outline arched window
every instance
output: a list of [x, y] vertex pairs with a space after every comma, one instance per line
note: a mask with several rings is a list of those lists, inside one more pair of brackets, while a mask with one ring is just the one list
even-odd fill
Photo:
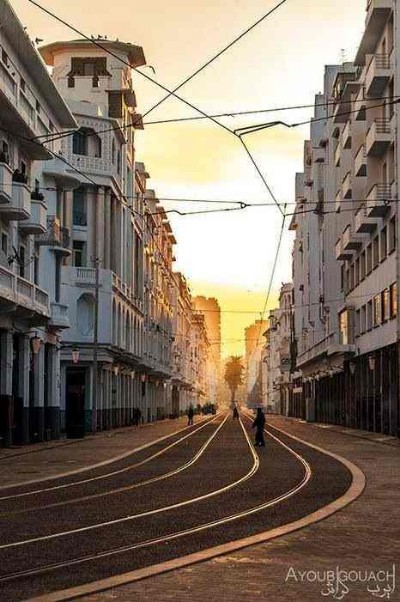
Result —
[[88, 336], [93, 334], [94, 324], [94, 300], [91, 294], [84, 293], [77, 301], [77, 325], [80, 332], [83, 336]]

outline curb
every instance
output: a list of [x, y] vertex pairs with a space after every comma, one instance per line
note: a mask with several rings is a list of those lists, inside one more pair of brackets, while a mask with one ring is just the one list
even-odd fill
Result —
[[[12, 483], [8, 485], [4, 485], [0, 486], [0, 491], [27, 486], [32, 484], [39, 483], [62, 478], [76, 474], [78, 474], [111, 464], [150, 447], [186, 430], [191, 427], [186, 426], [186, 427], [179, 429], [161, 437], [153, 440], [138, 447], [119, 455], [95, 464], [85, 466], [81, 468], [50, 476], [31, 480], [20, 483]], [[201, 424], [209, 419], [205, 418], [196, 422], [196, 425]]]
[[90, 583], [29, 599], [24, 602], [59, 602], [69, 600], [73, 600], [131, 583], [147, 578], [183, 568], [190, 565], [206, 561], [216, 557], [240, 550], [253, 545], [264, 543], [294, 532], [326, 519], [352, 503], [363, 493], [366, 483], [366, 477], [359, 467], [345, 458], [299, 438], [277, 427], [272, 427], [277, 431], [294, 440], [335, 459], [348, 468], [352, 475], [352, 483], [345, 494], [322, 508], [296, 521], [256, 535], [244, 538], [169, 561]]

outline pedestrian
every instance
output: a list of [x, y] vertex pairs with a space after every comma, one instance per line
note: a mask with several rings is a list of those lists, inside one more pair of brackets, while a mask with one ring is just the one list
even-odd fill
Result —
[[257, 414], [252, 426], [252, 428], [256, 428], [255, 441], [255, 446], [260, 446], [265, 447], [264, 432], [265, 422], [266, 422], [264, 414], [262, 408], [257, 408]]
[[188, 426], [193, 425], [193, 422], [194, 410], [192, 405], [190, 405], [190, 406], [187, 413], [188, 419]]
[[238, 410], [237, 405], [235, 402], [233, 409], [233, 419], [239, 419], [239, 414]]
[[135, 426], [139, 426], [141, 417], [141, 411], [139, 407], [136, 407], [134, 410], [134, 422]]

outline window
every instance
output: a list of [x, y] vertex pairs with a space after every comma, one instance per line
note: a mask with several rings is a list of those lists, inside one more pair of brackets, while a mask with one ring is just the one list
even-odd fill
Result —
[[106, 57], [73, 57], [71, 60], [71, 70], [68, 75], [69, 77], [78, 76], [87, 76], [91, 77], [96, 76], [110, 76], [110, 74], [107, 70], [107, 61]]
[[353, 263], [350, 267], [349, 272], [349, 290], [352, 290], [355, 286], [355, 268]]
[[87, 226], [87, 208], [85, 190], [84, 188], [80, 188], [73, 191], [73, 226]]
[[364, 280], [366, 272], [366, 253], [367, 252], [363, 251], [360, 257], [360, 281]]
[[366, 331], [366, 305], [363, 305], [361, 309], [360, 316], [360, 334], [364, 334]]
[[357, 310], [356, 312], [355, 329], [355, 337], [358, 337], [360, 334], [360, 328], [361, 310]]
[[381, 232], [380, 239], [380, 260], [383, 261], [387, 256], [387, 229], [388, 228], [384, 227]]
[[390, 317], [391, 319], [396, 317], [397, 315], [397, 284], [395, 283], [390, 286]]
[[390, 294], [389, 289], [385, 289], [382, 293], [382, 298], [381, 302], [382, 306], [382, 322], [385, 322], [389, 320], [390, 314]]
[[1, 236], [1, 248], [3, 253], [7, 255], [8, 253], [8, 238], [7, 234], [3, 232]]
[[372, 329], [373, 325], [372, 300], [367, 303], [366, 310], [366, 331], [368, 331]]
[[372, 244], [369, 244], [366, 250], [366, 265], [365, 274], [368, 275], [372, 270]]
[[358, 257], [355, 262], [355, 278], [354, 285], [356, 286], [359, 284], [360, 280], [360, 260]]
[[19, 274], [23, 279], [25, 276], [25, 267], [26, 261], [25, 248], [22, 244], [21, 246], [20, 244], [18, 257], [19, 269]]
[[379, 238], [380, 237], [376, 236], [373, 241], [372, 246], [373, 244], [373, 269], [374, 269], [378, 266], [379, 262]]
[[71, 76], [69, 76], [68, 79], [68, 88], [74, 88], [75, 86], [75, 78]]
[[5, 50], [3, 48], [2, 50], [2, 62], [7, 66], [9, 66], [9, 59], [7, 54]]
[[79, 155], [84, 155], [84, 156], [88, 154], [88, 148], [86, 132], [83, 129], [73, 133], [73, 153]]
[[86, 267], [86, 245], [84, 241], [80, 241], [74, 240], [73, 243], [73, 265], [76, 267]]
[[351, 315], [349, 310], [343, 310], [339, 315], [339, 324], [340, 344], [346, 345], [350, 344], [352, 339], [351, 332], [350, 315]]
[[374, 297], [373, 302], [373, 326], [376, 327], [380, 325], [382, 321], [382, 315], [381, 298], [381, 294], [379, 294]]
[[396, 226], [395, 217], [394, 217], [390, 220], [389, 224], [388, 229], [389, 227], [388, 236], [388, 253], [389, 253], [393, 252], [396, 247]]

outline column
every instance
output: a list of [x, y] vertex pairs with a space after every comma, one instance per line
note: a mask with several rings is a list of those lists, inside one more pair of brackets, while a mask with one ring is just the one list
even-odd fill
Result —
[[48, 381], [47, 385], [48, 389], [47, 394], [48, 406], [45, 410], [47, 415], [46, 418], [46, 428], [49, 428], [51, 432], [51, 439], [60, 439], [60, 353], [55, 344], [48, 347]]
[[19, 367], [18, 368], [19, 377], [18, 386], [18, 395], [22, 400], [20, 423], [17, 423], [17, 431], [16, 435], [17, 443], [25, 444], [29, 443], [29, 439], [30, 403], [30, 385], [29, 381], [31, 352], [29, 337], [21, 335], [20, 340]]
[[13, 336], [10, 330], [0, 333], [0, 368], [1, 372], [0, 385], [1, 385], [0, 392], [1, 416], [3, 417], [2, 424], [0, 424], [0, 437], [2, 437], [6, 446], [12, 445], [12, 428], [13, 418], [12, 393], [13, 356]]
[[33, 395], [34, 405], [32, 415], [33, 427], [32, 431], [33, 435], [33, 442], [44, 441], [44, 360], [45, 348], [43, 344], [42, 344], [37, 354], [33, 356], [34, 368], [33, 367], [34, 377], [34, 382]]

